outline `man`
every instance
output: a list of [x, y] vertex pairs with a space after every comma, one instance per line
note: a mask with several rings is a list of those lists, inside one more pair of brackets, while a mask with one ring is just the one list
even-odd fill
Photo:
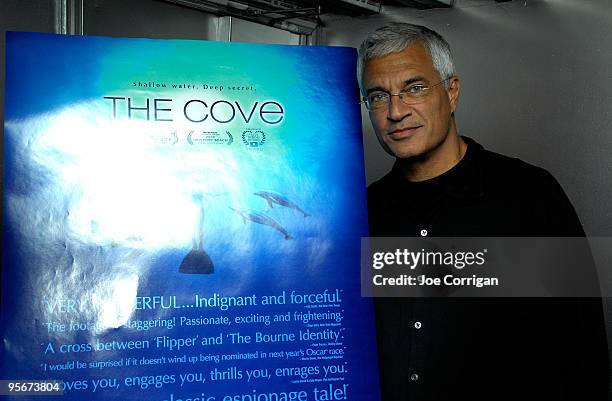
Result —
[[[361, 44], [358, 70], [363, 98], [377, 137], [384, 150], [396, 158], [392, 171], [368, 188], [371, 236], [584, 237], [584, 232], [571, 204], [556, 180], [546, 170], [486, 150], [472, 139], [459, 136], [454, 116], [460, 95], [460, 81], [455, 72], [449, 45], [439, 34], [425, 27], [395, 22], [375, 31]], [[600, 298], [483, 299], [465, 298], [376, 299], [377, 327], [382, 395], [383, 401], [450, 400], [606, 400], [609, 373], [607, 344]]]

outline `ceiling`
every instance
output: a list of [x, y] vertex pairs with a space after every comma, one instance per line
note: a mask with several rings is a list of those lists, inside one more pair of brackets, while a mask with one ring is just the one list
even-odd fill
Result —
[[[313, 32], [318, 26], [322, 25], [320, 15], [331, 14], [355, 17], [380, 13], [384, 6], [406, 7], [420, 10], [435, 8], [452, 8], [456, 0], [302, 0], [160, 0], [190, 8], [197, 9], [220, 17], [230, 16], [286, 30], [294, 33], [307, 35]], [[510, 0], [488, 0], [499, 2]]]

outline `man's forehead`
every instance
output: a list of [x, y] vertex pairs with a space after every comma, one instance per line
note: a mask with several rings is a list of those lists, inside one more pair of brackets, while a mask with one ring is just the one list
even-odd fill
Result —
[[420, 43], [416, 43], [399, 52], [391, 53], [385, 56], [368, 60], [364, 66], [364, 83], [368, 83], [369, 81], [383, 79], [406, 80], [418, 75], [428, 77], [432, 75], [437, 75], [430, 56], [426, 49]]

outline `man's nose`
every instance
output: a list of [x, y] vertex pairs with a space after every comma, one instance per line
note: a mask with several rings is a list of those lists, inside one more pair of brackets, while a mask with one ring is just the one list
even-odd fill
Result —
[[390, 96], [389, 101], [388, 111], [387, 118], [393, 121], [400, 121], [406, 117], [412, 114], [412, 108], [408, 105], [403, 102], [397, 95], [393, 95], [395, 96]]

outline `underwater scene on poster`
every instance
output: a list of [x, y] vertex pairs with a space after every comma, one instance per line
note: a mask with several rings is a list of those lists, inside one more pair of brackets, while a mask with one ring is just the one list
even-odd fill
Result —
[[[360, 110], [355, 79], [356, 51], [350, 48], [73, 36], [7, 32], [3, 194], [3, 240], [0, 380], [57, 381], [64, 400], [257, 401], [379, 400], [372, 299], [360, 298], [360, 238], [368, 235]], [[28, 399], [9, 391], [7, 399]], [[34, 399], [58, 399], [53, 395], [40, 395]]]

